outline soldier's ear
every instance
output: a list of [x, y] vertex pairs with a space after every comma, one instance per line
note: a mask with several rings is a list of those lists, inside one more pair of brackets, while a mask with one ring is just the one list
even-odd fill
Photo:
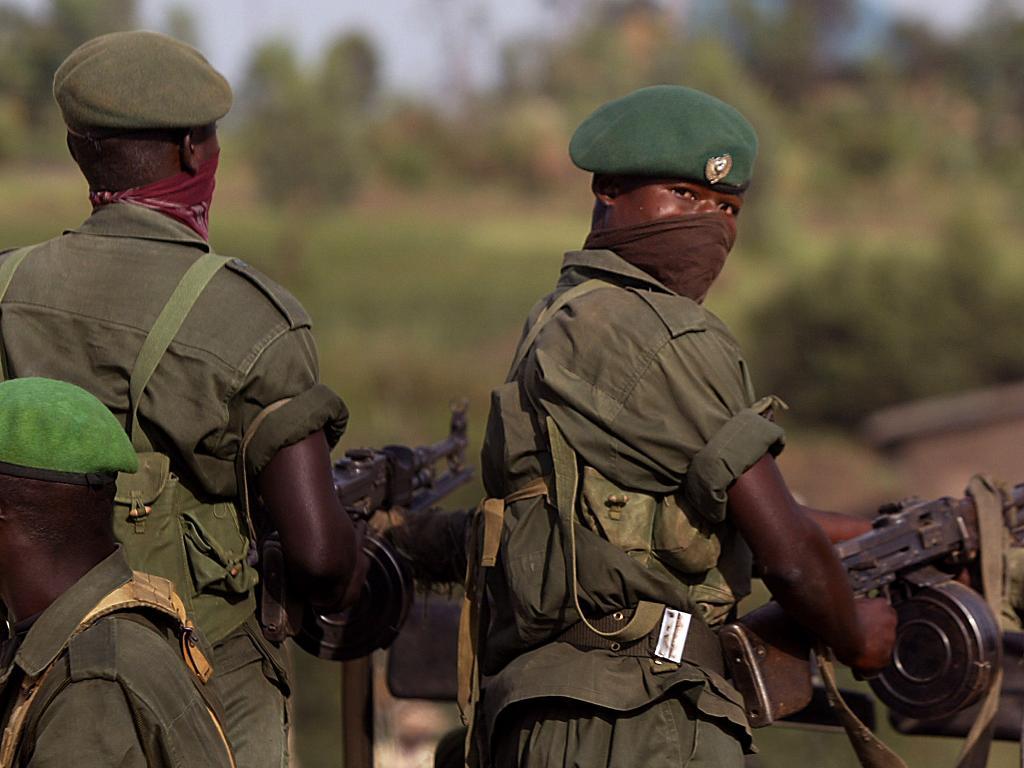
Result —
[[606, 206], [614, 205], [615, 198], [622, 192], [622, 186], [618, 177], [605, 174], [594, 174], [592, 181], [592, 191], [597, 201]]
[[194, 138], [191, 130], [187, 130], [180, 139], [179, 148], [179, 161], [182, 170], [194, 175], [197, 173], [199, 165]]

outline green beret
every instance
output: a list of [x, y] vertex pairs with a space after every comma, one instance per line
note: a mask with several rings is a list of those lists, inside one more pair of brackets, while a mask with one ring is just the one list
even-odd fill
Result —
[[106, 34], [88, 41], [74, 50], [59, 67], [54, 76], [53, 93], [67, 126], [76, 131], [190, 128], [215, 122], [227, 113], [232, 103], [232, 93], [228, 83], [196, 49], [167, 36], [145, 30]]
[[137, 456], [124, 429], [110, 411], [93, 395], [70, 383], [42, 378], [29, 377], [0, 382], [0, 473], [54, 482], [96, 485], [114, 481], [117, 472], [136, 472], [138, 468]]
[[579, 126], [571, 140], [569, 150], [572, 161], [581, 169], [601, 174], [628, 175], [685, 179], [731, 192], [742, 192], [750, 182], [757, 149], [757, 136], [751, 124], [733, 107], [705, 93], [682, 86], [660, 85], [640, 89], [600, 107]]

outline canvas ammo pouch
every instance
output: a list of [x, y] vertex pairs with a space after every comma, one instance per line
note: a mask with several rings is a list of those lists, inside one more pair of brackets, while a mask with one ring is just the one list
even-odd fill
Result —
[[168, 456], [155, 452], [139, 452], [140, 469], [136, 474], [119, 474], [114, 511], [115, 537], [122, 543], [130, 567], [159, 575], [173, 582], [189, 613], [212, 643], [220, 641], [245, 621], [254, 609], [253, 589], [257, 580], [257, 572], [247, 561], [250, 541], [242, 532], [236, 507], [229, 502], [203, 503], [197, 500], [170, 470]]
[[653, 557], [674, 571], [684, 574], [700, 574], [714, 567], [721, 553], [721, 543], [716, 526], [711, 526], [686, 508], [681, 498], [674, 495], [656, 496], [619, 487], [592, 467], [583, 465], [578, 516], [584, 525], [643, 563], [649, 566]]
[[138, 410], [145, 388], [192, 307], [213, 275], [229, 260], [207, 252], [186, 271], [143, 343], [131, 375], [129, 390], [130, 401], [127, 428], [139, 457], [140, 469], [136, 474], [119, 474], [115, 504], [114, 529], [131, 567], [170, 579], [196, 623], [212, 644], [220, 641], [240, 626], [256, 610], [253, 589], [259, 577], [255, 568], [247, 562], [250, 545], [246, 527], [234, 502], [227, 500], [212, 502], [198, 500], [170, 469], [169, 457], [154, 450], [138, 424]]

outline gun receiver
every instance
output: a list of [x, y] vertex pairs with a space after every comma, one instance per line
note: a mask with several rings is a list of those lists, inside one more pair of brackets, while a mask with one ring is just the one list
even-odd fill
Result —
[[[260, 617], [265, 636], [279, 642], [290, 636], [306, 651], [322, 658], [341, 660], [356, 658], [389, 645], [405, 620], [412, 598], [412, 579], [407, 564], [371, 529], [367, 529], [363, 549], [371, 564], [357, 605], [340, 614], [320, 615], [287, 590], [285, 562], [276, 530], [261, 541], [260, 557], [263, 574]], [[465, 464], [468, 422], [466, 402], [453, 405], [448, 436], [433, 444], [416, 447], [390, 445], [380, 449], [357, 449], [348, 451], [333, 466], [335, 493], [347, 513], [357, 522], [367, 522], [377, 511], [400, 508], [416, 513], [430, 508], [473, 478], [473, 469]]]
[[[974, 561], [978, 551], [977, 514], [972, 498], [956, 499], [944, 497], [933, 501], [910, 499], [882, 507], [871, 531], [836, 545], [837, 554], [846, 570], [855, 596], [864, 596], [876, 590], [885, 590], [896, 581], [904, 579], [917, 586], [925, 586], [915, 572], [927, 565], [954, 572]], [[1004, 508], [1004, 523], [1016, 540], [1024, 534], [1024, 483], [1014, 487]]]
[[[348, 513], [356, 520], [368, 520], [377, 510], [400, 507], [414, 513], [427, 509], [472, 479], [473, 470], [465, 465], [465, 453], [468, 445], [467, 430], [468, 424], [466, 403], [453, 406], [448, 437], [433, 444], [414, 448], [400, 445], [389, 445], [379, 450], [369, 449], [350, 450], [334, 464], [333, 470], [335, 489], [340, 502]], [[439, 474], [437, 465], [443, 461], [447, 468]]]
[[[999, 661], [998, 626], [987, 605], [978, 593], [953, 580], [954, 575], [978, 560], [978, 514], [973, 500], [969, 496], [960, 500], [949, 497], [928, 501], [913, 498], [882, 507], [869, 532], [835, 545], [856, 597], [882, 593], [896, 606], [899, 623], [895, 663], [871, 681], [873, 690], [891, 709], [916, 718], [943, 717], [971, 704], [984, 692]], [[813, 636], [801, 632], [776, 604], [769, 603], [721, 629], [720, 635], [736, 688], [743, 694], [749, 721], [758, 728], [801, 710], [812, 696], [810, 658]], [[1018, 546], [1024, 537], [1024, 483], [1009, 491], [1003, 510], [1003, 523]]]

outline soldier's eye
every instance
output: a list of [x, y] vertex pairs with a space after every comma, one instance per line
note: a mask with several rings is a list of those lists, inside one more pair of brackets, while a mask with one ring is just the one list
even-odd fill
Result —
[[674, 191], [676, 195], [683, 199], [692, 200], [696, 200], [697, 198], [695, 194], [690, 190], [686, 188], [676, 188]]

